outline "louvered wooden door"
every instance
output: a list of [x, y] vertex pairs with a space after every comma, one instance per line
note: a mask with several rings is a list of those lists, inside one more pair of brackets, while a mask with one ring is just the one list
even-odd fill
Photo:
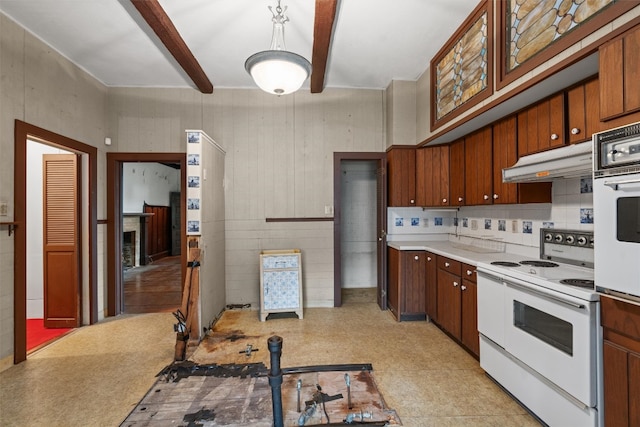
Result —
[[44, 217], [43, 231], [44, 263], [44, 326], [50, 328], [63, 327], [80, 327], [80, 294], [78, 213], [79, 195], [77, 182], [79, 174], [77, 156], [73, 154], [56, 154], [54, 155], [43, 155], [43, 195]]

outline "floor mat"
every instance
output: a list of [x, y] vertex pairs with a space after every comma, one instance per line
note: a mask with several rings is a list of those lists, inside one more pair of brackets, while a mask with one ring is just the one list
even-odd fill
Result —
[[[262, 426], [269, 427], [273, 425], [271, 390], [267, 375], [268, 369], [263, 363], [216, 365], [200, 365], [189, 361], [168, 366], [160, 375], [155, 384], [122, 424], [123, 427], [136, 426]], [[381, 425], [402, 425], [395, 411], [387, 407], [375, 383], [371, 370], [326, 370], [321, 367], [284, 369], [282, 392], [284, 426], [316, 425], [340, 422], [377, 422]], [[300, 391], [298, 400], [298, 385], [300, 381]], [[346, 388], [349, 381], [350, 391]]]
[[73, 328], [44, 328], [44, 319], [40, 318], [26, 319], [27, 325], [27, 338], [26, 342], [27, 346], [27, 352], [34, 350], [47, 343], [73, 330]]

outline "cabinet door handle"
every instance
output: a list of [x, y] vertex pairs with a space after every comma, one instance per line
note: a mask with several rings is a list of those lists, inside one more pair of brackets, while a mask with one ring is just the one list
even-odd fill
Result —
[[461, 290], [463, 291], [467, 289], [466, 286], [462, 285], [464, 286], [461, 286]]
[[483, 195], [484, 200], [488, 200], [489, 198], [489, 196], [485, 194], [484, 197]]
[[494, 194], [493, 197], [494, 200], [496, 200], [500, 197], [499, 196], [498, 194]]
[[580, 133], [580, 129], [575, 127], [571, 129], [571, 133], [572, 135], [576, 135]]
[[432, 260], [431, 257], [427, 257], [427, 261], [431, 262], [430, 261]]
[[447, 203], [447, 199], [445, 198], [443, 198], [442, 201], [442, 203]]
[[454, 280], [453, 285], [455, 287], [459, 286], [458, 285], [458, 282], [455, 282]]
[[463, 201], [463, 197], [458, 197], [458, 202], [462, 202]]
[[551, 134], [551, 140], [555, 140], [554, 141], [559, 139], [559, 135], [555, 133]]
[[444, 265], [444, 266], [448, 268], [450, 265], [450, 263], [449, 262], [445, 262]]
[[470, 270], [466, 270], [466, 274], [469, 276], [473, 274], [474, 273]]
[[410, 202], [410, 204], [415, 204], [415, 200], [413, 199], [411, 199]]
[[419, 260], [419, 256], [415, 255], [417, 256], [414, 256], [414, 260], [417, 260], [415, 261]]

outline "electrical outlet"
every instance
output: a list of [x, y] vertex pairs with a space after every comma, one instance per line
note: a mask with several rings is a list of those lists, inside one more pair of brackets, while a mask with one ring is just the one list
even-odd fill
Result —
[[0, 201], [0, 216], [7, 216], [8, 214], [8, 203], [5, 201]]
[[329, 205], [325, 205], [325, 215], [333, 215], [334, 211], [334, 210], [333, 206]]
[[472, 219], [471, 222], [471, 229], [473, 230], [477, 230], [478, 228], [478, 223], [476, 219]]
[[511, 223], [511, 232], [514, 233], [518, 233], [518, 222], [517, 220], [513, 220]]

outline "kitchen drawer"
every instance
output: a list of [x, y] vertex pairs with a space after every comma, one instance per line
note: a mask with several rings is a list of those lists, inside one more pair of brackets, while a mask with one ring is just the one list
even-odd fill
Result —
[[475, 283], [477, 282], [477, 275], [476, 266], [464, 263], [462, 265], [462, 270], [461, 277], [467, 280], [471, 281]]
[[636, 341], [640, 341], [640, 305], [604, 296], [601, 299], [601, 324], [603, 328], [608, 329]]
[[437, 256], [437, 262], [438, 268], [449, 272], [457, 276], [461, 276], [462, 267], [462, 263], [458, 261], [442, 256]]

